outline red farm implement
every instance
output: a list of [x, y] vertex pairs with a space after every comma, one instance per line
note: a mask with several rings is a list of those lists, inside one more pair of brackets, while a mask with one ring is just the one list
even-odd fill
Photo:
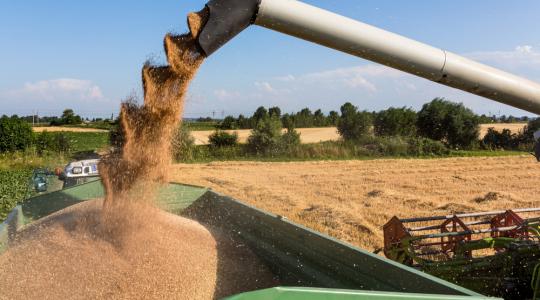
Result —
[[384, 225], [384, 252], [387, 257], [404, 264], [415, 267], [442, 278], [490, 295], [503, 296], [507, 299], [525, 299], [532, 296], [534, 291], [538, 289], [538, 276], [540, 261], [540, 208], [529, 208], [512, 210], [462, 214], [442, 216], [401, 219], [394, 217]]

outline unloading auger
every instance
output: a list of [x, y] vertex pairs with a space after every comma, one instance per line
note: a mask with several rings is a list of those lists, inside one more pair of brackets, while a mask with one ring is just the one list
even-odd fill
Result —
[[203, 27], [197, 38], [200, 47], [206, 56], [209, 56], [246, 28], [253, 24], [287, 34], [375, 62], [442, 84], [474, 94], [536, 114], [540, 114], [540, 84], [471, 60], [445, 50], [434, 47], [322, 9], [294, 0], [210, 0], [199, 14]]

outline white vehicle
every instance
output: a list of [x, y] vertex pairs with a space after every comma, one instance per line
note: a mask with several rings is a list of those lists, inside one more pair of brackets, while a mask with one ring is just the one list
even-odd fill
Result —
[[99, 159], [92, 159], [88, 160], [75, 161], [70, 163], [64, 168], [63, 173], [59, 176], [64, 182], [64, 188], [76, 185], [95, 180], [99, 178], [99, 171], [98, 169]]

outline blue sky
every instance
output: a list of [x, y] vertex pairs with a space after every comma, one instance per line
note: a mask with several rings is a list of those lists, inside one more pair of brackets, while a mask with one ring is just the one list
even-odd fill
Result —
[[[162, 39], [166, 32], [182, 32], [186, 30], [185, 17], [187, 13], [202, 8], [205, 1], [160, 0], [74, 1], [0, 0], [0, 114], [30, 115], [34, 110], [43, 115], [59, 114], [65, 107], [73, 108], [84, 116], [109, 116], [118, 111], [120, 101], [131, 93], [141, 94], [140, 70], [145, 60], [164, 61]], [[190, 89], [186, 105], [186, 117], [229, 114], [249, 114], [258, 106], [279, 105], [286, 113], [308, 107], [325, 111], [336, 110], [347, 100], [363, 109], [378, 110], [393, 106], [411, 106], [416, 109], [438, 95], [463, 103], [479, 113], [526, 115], [525, 112], [407, 75], [360, 59], [261, 28], [253, 26], [222, 48], [205, 62]], [[401, 1], [349, 0], [329, 1], [311, 0], [306, 2], [477, 60], [540, 82], [540, 0], [509, 1], [505, 0]]]

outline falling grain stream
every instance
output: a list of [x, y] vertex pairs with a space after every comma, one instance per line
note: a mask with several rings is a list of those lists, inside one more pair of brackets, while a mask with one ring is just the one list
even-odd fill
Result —
[[23, 228], [17, 237], [15, 245], [0, 257], [0, 299], [93, 299], [97, 298], [116, 299], [210, 299], [274, 285], [274, 277], [249, 249], [216, 228], [201, 225], [195, 221], [167, 213], [154, 206], [156, 189], [167, 180], [171, 159], [170, 151], [171, 137], [180, 124], [184, 98], [190, 82], [203, 61], [194, 40], [205, 14], [189, 15], [190, 34], [178, 35], [167, 34], [164, 42], [169, 66], [144, 65], [142, 72], [145, 103], [141, 106], [132, 101], [123, 102], [121, 109], [120, 121], [123, 140], [121, 147], [110, 152], [99, 165], [106, 194], [105, 199], [97, 199], [69, 207]]

